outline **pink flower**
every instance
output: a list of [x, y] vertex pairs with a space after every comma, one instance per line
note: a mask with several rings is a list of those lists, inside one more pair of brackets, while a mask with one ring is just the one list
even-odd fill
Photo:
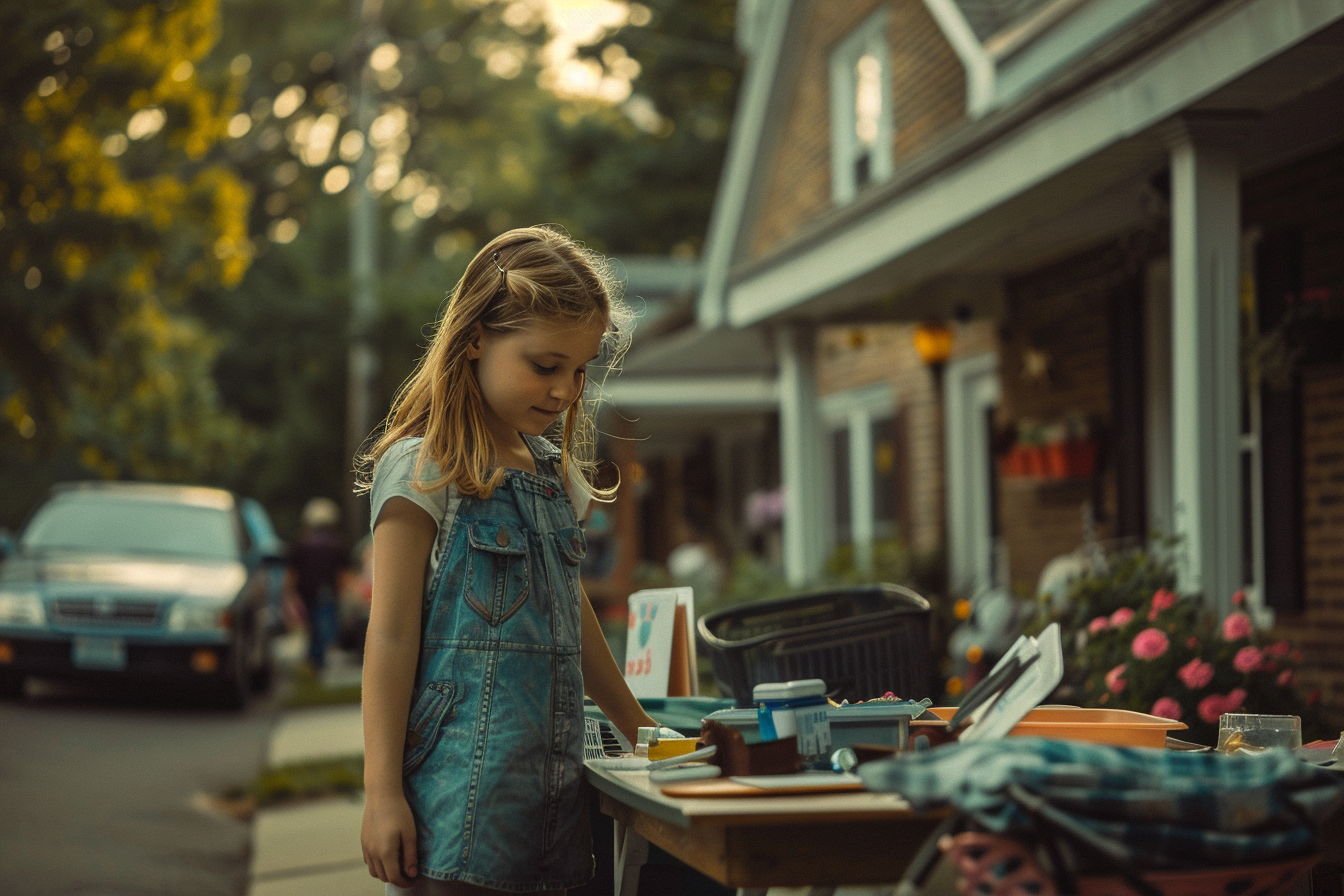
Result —
[[1126, 607], [1121, 607], [1115, 611], [1110, 617], [1110, 625], [1115, 628], [1120, 628], [1127, 624], [1134, 616], [1135, 612], [1132, 608]]
[[1168, 650], [1169, 642], [1167, 635], [1157, 628], [1148, 628], [1138, 634], [1132, 642], [1132, 652], [1138, 659], [1151, 660], [1159, 657]]
[[1112, 693], [1119, 693], [1125, 688], [1127, 681], [1122, 677], [1126, 670], [1126, 664], [1122, 663], [1105, 674], [1105, 681], [1108, 688]]
[[1199, 702], [1197, 710], [1198, 714], [1203, 721], [1210, 723], [1217, 722], [1221, 715], [1225, 713], [1234, 712], [1242, 706], [1246, 696], [1246, 690], [1237, 688], [1225, 695], [1210, 695]]
[[1222, 629], [1223, 636], [1225, 640], [1231, 641], [1249, 637], [1252, 632], [1253, 628], [1250, 618], [1245, 612], [1235, 611], [1228, 614], [1223, 622]]
[[1233, 666], [1238, 672], [1247, 673], [1251, 672], [1259, 666], [1262, 658], [1261, 652], [1256, 648], [1252, 646], [1248, 646], [1240, 649], [1235, 656], [1233, 660]]
[[1236, 606], [1243, 606], [1246, 600], [1244, 591], [1238, 590], [1231, 598], [1232, 603]]
[[1217, 723], [1223, 712], [1223, 698], [1218, 695], [1209, 695], [1200, 701], [1197, 707], [1197, 713], [1202, 721], [1208, 723]]
[[1291, 684], [1294, 676], [1293, 670], [1289, 669], [1285, 669], [1277, 676], [1277, 684], [1281, 687], [1286, 687]]
[[1214, 676], [1214, 667], [1210, 664], [1196, 658], [1190, 661], [1178, 670], [1177, 675], [1180, 680], [1188, 689], [1195, 690], [1207, 686]]
[[1096, 634], [1104, 630], [1107, 626], [1109, 621], [1106, 616], [1100, 616], [1093, 619], [1088, 625], [1088, 632], [1091, 634]]
[[1154, 593], [1152, 600], [1152, 605], [1148, 615], [1149, 621], [1153, 621], [1162, 612], [1168, 609], [1174, 605], [1176, 601], [1176, 595], [1171, 591], [1164, 589], [1160, 589]]
[[1273, 656], [1281, 658], [1285, 656], [1289, 653], [1290, 647], [1289, 641], [1282, 640], [1270, 645], [1265, 648], [1266, 652]]
[[1192, 636], [1187, 639], [1186, 644], [1187, 648], [1192, 649], [1197, 649], [1199, 645], [1198, 639], [1196, 636]]
[[1179, 702], [1172, 698], [1168, 697], [1160, 697], [1153, 705], [1151, 711], [1151, 715], [1174, 720], [1179, 720], [1183, 713], [1183, 709]]

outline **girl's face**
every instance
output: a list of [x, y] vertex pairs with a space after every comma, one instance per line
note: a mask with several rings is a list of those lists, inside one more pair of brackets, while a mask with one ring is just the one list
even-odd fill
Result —
[[508, 446], [516, 443], [519, 433], [539, 435], [579, 398], [585, 379], [586, 365], [597, 357], [605, 329], [604, 321], [599, 320], [586, 326], [565, 322], [552, 322], [537, 320], [506, 332], [488, 332], [478, 322], [476, 336], [468, 348], [468, 359], [476, 361], [475, 371], [484, 400], [486, 421], [497, 445]]

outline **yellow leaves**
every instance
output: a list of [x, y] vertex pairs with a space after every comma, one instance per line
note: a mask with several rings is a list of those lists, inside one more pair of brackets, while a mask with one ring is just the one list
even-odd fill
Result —
[[94, 445], [85, 445], [80, 454], [80, 462], [88, 469], [105, 479], [113, 479], [117, 477], [119, 471], [116, 463], [102, 452], [100, 448]]
[[137, 264], [126, 273], [123, 278], [123, 284], [130, 293], [145, 293], [149, 291], [154, 281], [153, 273], [143, 264]]
[[110, 217], [129, 218], [137, 216], [141, 211], [143, 206], [141, 198], [138, 192], [123, 181], [119, 181], [108, 185], [99, 199], [97, 207], [99, 212]]
[[67, 278], [71, 281], [77, 281], [82, 278], [87, 269], [91, 256], [91, 252], [87, 246], [69, 241], [61, 240], [56, 243], [53, 250], [53, 254], [56, 260], [61, 266]]
[[27, 404], [24, 399], [24, 393], [20, 390], [10, 395], [3, 407], [3, 414], [10, 422], [21, 437], [25, 439], [31, 439], [36, 433], [37, 429], [35, 421], [28, 411]]
[[64, 343], [68, 335], [68, 331], [64, 324], [58, 322], [47, 328], [43, 333], [40, 340], [40, 344], [44, 352], [53, 353]]

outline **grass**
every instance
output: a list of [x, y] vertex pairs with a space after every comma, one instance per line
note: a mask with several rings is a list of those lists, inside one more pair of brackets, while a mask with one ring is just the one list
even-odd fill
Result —
[[361, 703], [362, 688], [358, 683], [334, 687], [326, 687], [307, 664], [296, 667], [289, 681], [289, 685], [280, 701], [282, 708], [289, 709], [296, 708]]
[[214, 799], [215, 806], [222, 811], [244, 820], [250, 819], [255, 811], [276, 806], [342, 795], [351, 796], [363, 791], [363, 756], [351, 756], [293, 764], [267, 769], [250, 785], [239, 785], [228, 788]]

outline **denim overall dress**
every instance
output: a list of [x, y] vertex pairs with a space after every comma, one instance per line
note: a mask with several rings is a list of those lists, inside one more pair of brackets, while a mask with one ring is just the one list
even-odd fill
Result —
[[403, 761], [403, 782], [417, 827], [417, 848], [422, 876], [518, 892], [571, 888], [587, 882], [594, 873], [586, 792], [582, 789], [583, 705], [579, 568], [586, 542], [559, 473], [559, 450], [544, 439], [524, 436], [536, 461], [537, 475], [512, 469], [489, 498], [464, 496], [443, 538], [439, 563], [423, 607], [421, 647]]

